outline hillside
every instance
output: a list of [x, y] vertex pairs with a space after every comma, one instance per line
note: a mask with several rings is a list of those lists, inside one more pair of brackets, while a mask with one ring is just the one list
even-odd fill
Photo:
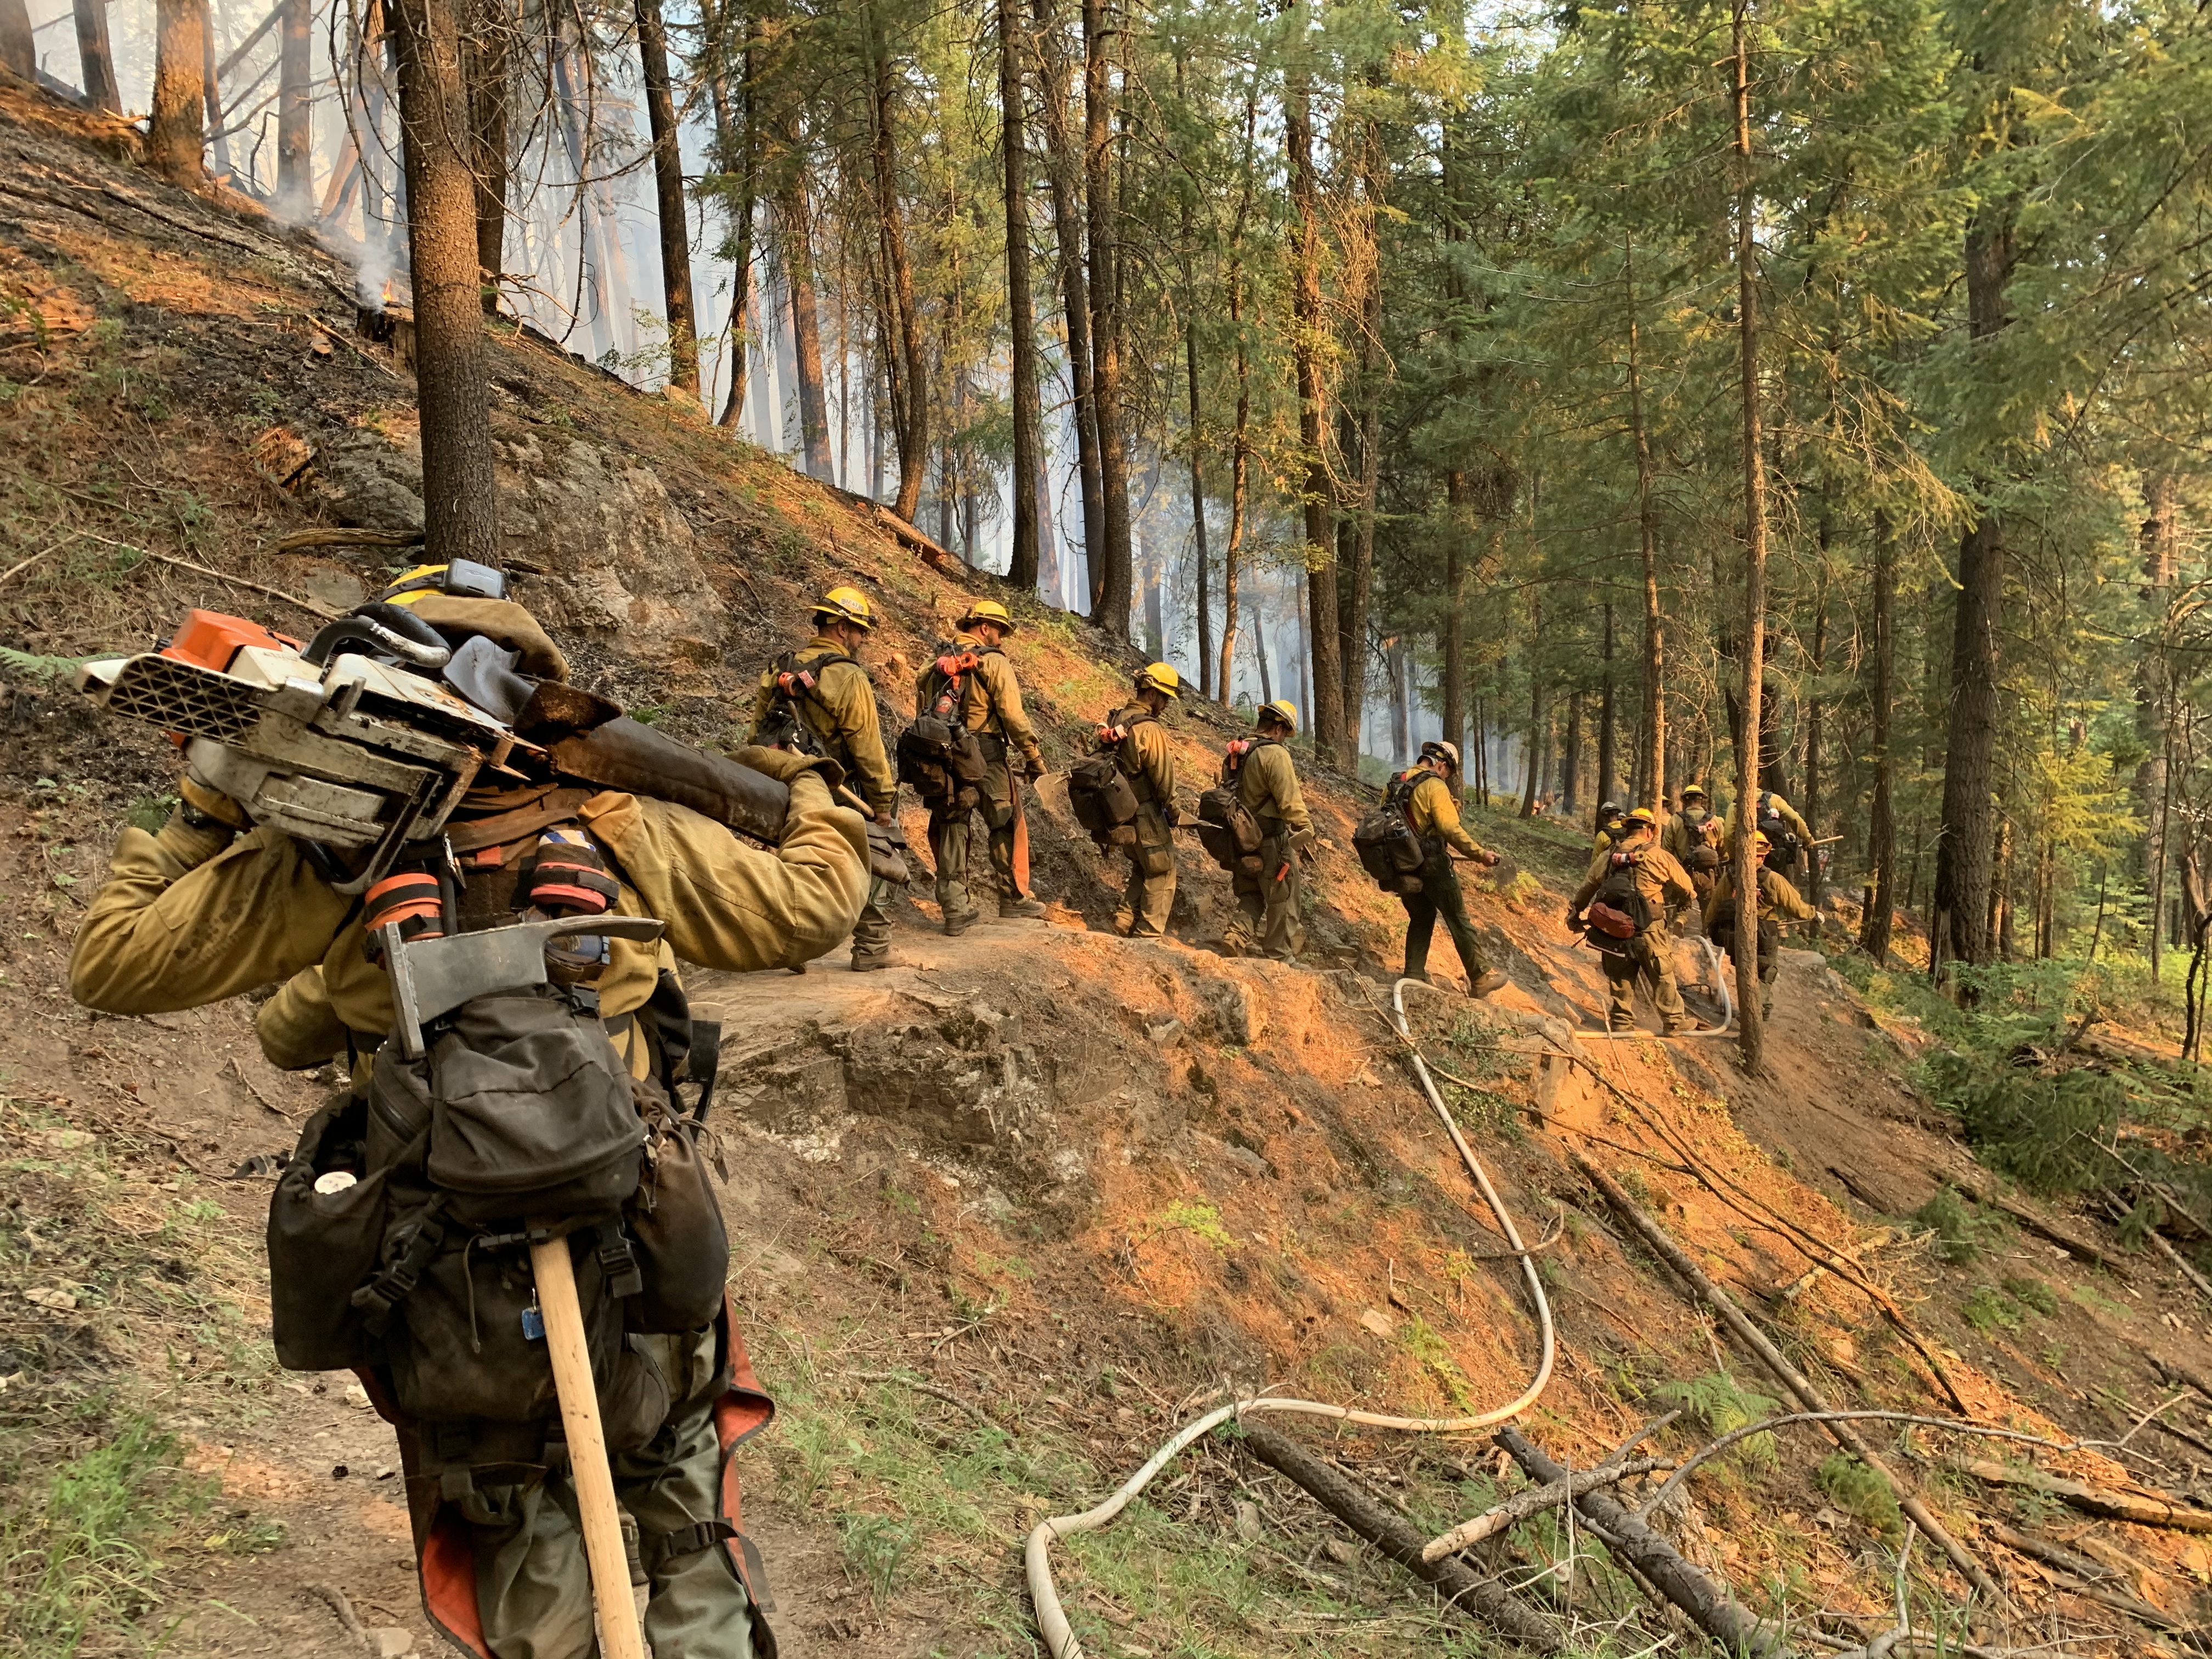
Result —
[[[1304, 967], [1220, 956], [1227, 880], [1187, 846], [1172, 941], [1112, 938], [1112, 891], [1049, 779], [1033, 823], [1037, 888], [1054, 914], [943, 939], [926, 903], [903, 903], [890, 973], [701, 976], [694, 993], [729, 1028], [718, 1114], [745, 1338], [782, 1414], [743, 1460], [789, 1656], [1035, 1653], [1019, 1545], [1038, 1519], [1089, 1508], [1200, 1410], [1261, 1388], [1407, 1416], [1480, 1412], [1522, 1391], [1539, 1352], [1520, 1269], [1437, 1124], [1386, 1018], [1398, 914], [1349, 857], [1359, 792], [1323, 775], [1312, 787], [1326, 837]], [[155, 735], [97, 720], [56, 676], [63, 660], [146, 642], [194, 604], [299, 629], [297, 603], [353, 604], [402, 556], [386, 547], [277, 545], [310, 532], [410, 530], [419, 509], [405, 343], [354, 306], [350, 273], [312, 245], [153, 182], [116, 134], [0, 84], [0, 639], [7, 647], [0, 845], [0, 1632], [29, 1653], [221, 1655], [426, 1651], [391, 1437], [348, 1376], [289, 1376], [274, 1367], [258, 1233], [276, 1155], [332, 1080], [270, 1070], [238, 1004], [142, 1020], [90, 1017], [62, 992], [69, 940], [118, 825], [165, 814], [173, 760]], [[1789, 954], [1765, 1076], [1745, 1077], [1724, 1041], [1606, 1042], [1590, 1032], [1602, 981], [1557, 921], [1579, 850], [1571, 835], [1478, 815], [1474, 830], [1515, 857], [1474, 906], [1515, 984], [1488, 1005], [1415, 995], [1411, 1028], [1536, 1261], [1559, 1341], [1550, 1386], [1518, 1425], [1555, 1459], [1585, 1468], [1663, 1412], [1650, 1448], [1669, 1458], [1778, 1409], [1785, 1390], [1638, 1235], [1621, 1200], [1653, 1219], [1837, 1407], [1957, 1418], [2085, 1447], [2033, 1454], [2046, 1474], [2212, 1507], [2212, 1295], [2141, 1228], [2020, 1195], [1975, 1160], [1916, 1081], [1928, 1033], [1862, 997], [1814, 951]], [[824, 585], [863, 583], [887, 615], [870, 658], [888, 712], [967, 598], [997, 587], [893, 536], [872, 512], [534, 338], [495, 330], [495, 412], [511, 568], [590, 682], [695, 742], [738, 741], [756, 678]], [[1113, 1528], [1057, 1547], [1059, 1586], [1087, 1651], [1133, 1656], [1487, 1651], [1494, 1643], [1228, 1435], [1200, 1441]], [[2025, 1485], [2030, 1448], [1869, 1421], [1860, 1430], [2006, 1593], [1964, 1621], [1982, 1647], [2177, 1653], [2212, 1601], [2202, 1530], [2098, 1518]], [[1879, 1480], [1801, 1426], [1703, 1466], [1654, 1523], [1805, 1652], [1882, 1636], [1905, 1583], [1916, 1630], [1957, 1641], [1965, 1583], [1923, 1536], [1913, 1549]], [[1470, 1559], [1578, 1652], [1704, 1640], [1556, 1510], [1480, 1544]], [[1329, 1432], [1290, 1428], [1428, 1536], [1526, 1484], [1485, 1436]], [[1091, 629], [1017, 595], [1012, 655], [1057, 769], [1075, 757], [1133, 666]], [[1186, 702], [1172, 730], [1185, 779], [1210, 774], [1229, 717]]]

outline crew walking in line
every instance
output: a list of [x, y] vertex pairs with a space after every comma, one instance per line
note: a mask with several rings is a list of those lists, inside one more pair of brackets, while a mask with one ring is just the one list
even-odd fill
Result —
[[[1778, 976], [1781, 919], [1815, 921], [1818, 915], [1784, 875], [1764, 863], [1771, 850], [1765, 833], [1754, 831], [1752, 842], [1759, 897], [1756, 908], [1757, 977], [1760, 985], [1763, 1016], [1771, 1016], [1774, 985]], [[1736, 897], [1731, 866], [1723, 866], [1705, 909], [1707, 936], [1733, 959], [1739, 931]]]
[[1021, 756], [1021, 771], [1032, 780], [1044, 775], [1045, 763], [1003, 641], [1017, 625], [1004, 605], [992, 599], [975, 601], [959, 621], [953, 646], [923, 671], [917, 686], [917, 714], [927, 714], [941, 694], [949, 694], [952, 718], [975, 735], [984, 761], [973, 806], [956, 800], [932, 810], [928, 836], [936, 868], [936, 892], [947, 935], [962, 934], [979, 917], [968, 886], [974, 810], [982, 812], [1000, 917], [1042, 917], [1047, 908], [1028, 892], [1027, 828], [1012, 753]]
[[[1662, 836], [1662, 846], [1682, 866], [1690, 877], [1703, 918], [1720, 864], [1723, 830], [1722, 821], [1710, 805], [1705, 788], [1693, 782], [1681, 788], [1680, 809], [1668, 817]], [[1670, 931], [1680, 931], [1688, 905], [1683, 903], [1668, 906], [1668, 924]]]
[[[851, 586], [838, 586], [823, 594], [811, 611], [816, 634], [806, 644], [779, 659], [762, 677], [754, 709], [753, 744], [826, 755], [843, 769], [848, 787], [864, 799], [878, 824], [894, 823], [898, 787], [883, 741], [872, 681], [855, 654], [876, 619], [866, 596]], [[872, 876], [868, 898], [853, 932], [851, 968], [858, 973], [890, 966], [891, 884]]]
[[1661, 1018], [1663, 1035], [1679, 1035], [1689, 1023], [1674, 976], [1667, 917], [1670, 908], [1690, 902], [1695, 891], [1683, 866], [1659, 844], [1656, 817], [1649, 808], [1638, 807], [1626, 815], [1620, 844], [1597, 854], [1568, 907], [1567, 925], [1599, 951], [1609, 988], [1608, 1030], [1623, 1032], [1636, 1029], [1632, 989], [1640, 981], [1645, 987]]
[[1480, 847], [1461, 824], [1459, 811], [1460, 754], [1455, 744], [1443, 741], [1425, 742], [1415, 766], [1395, 778], [1386, 793], [1386, 804], [1402, 812], [1423, 850], [1418, 891], [1399, 895], [1407, 915], [1403, 976], [1427, 981], [1426, 962], [1437, 921], [1442, 918], [1460, 957], [1470, 996], [1486, 997], [1506, 984], [1506, 975], [1488, 967], [1476, 939], [1451, 856], [1455, 852], [1471, 862], [1494, 867], [1500, 856]]
[[1115, 914], [1115, 930], [1129, 937], [1164, 937], [1176, 887], [1176, 866], [1172, 833], [1176, 816], [1174, 757], [1160, 720], [1169, 703], [1181, 696], [1180, 674], [1169, 664], [1153, 662], [1133, 677], [1132, 701], [1115, 712], [1099, 732], [1101, 748], [1111, 750], [1136, 796], [1133, 841], [1123, 846], [1130, 867], [1123, 899]]
[[1294, 961], [1304, 943], [1301, 861], [1309, 855], [1315, 836], [1288, 742], [1297, 730], [1297, 708], [1285, 699], [1264, 703], [1256, 713], [1255, 736], [1230, 743], [1219, 780], [1223, 787], [1233, 789], [1261, 832], [1256, 872], [1240, 867], [1232, 872], [1232, 886], [1241, 915], [1244, 946], [1278, 960]]

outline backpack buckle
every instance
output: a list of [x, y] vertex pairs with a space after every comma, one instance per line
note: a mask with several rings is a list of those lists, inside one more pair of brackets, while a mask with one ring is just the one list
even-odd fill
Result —
[[612, 1229], [602, 1231], [596, 1255], [600, 1267], [605, 1277], [608, 1293], [618, 1300], [642, 1293], [642, 1273], [626, 1234], [618, 1224]]

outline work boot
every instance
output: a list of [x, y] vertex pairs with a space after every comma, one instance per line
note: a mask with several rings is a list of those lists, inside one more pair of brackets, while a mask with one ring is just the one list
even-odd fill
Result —
[[857, 973], [885, 969], [891, 964], [888, 951], [866, 954], [855, 952], [851, 959], [851, 970]]
[[1487, 971], [1469, 985], [1468, 994], [1471, 998], [1486, 998], [1501, 989], [1509, 982], [1507, 975], [1497, 969]]
[[1003, 919], [1021, 918], [1041, 918], [1048, 915], [1048, 907], [1033, 896], [1024, 896], [1011, 899], [1001, 898], [999, 908], [1000, 916]]
[[972, 907], [963, 910], [946, 914], [942, 928], [946, 937], [957, 937], [963, 933], [979, 919], [980, 912]]

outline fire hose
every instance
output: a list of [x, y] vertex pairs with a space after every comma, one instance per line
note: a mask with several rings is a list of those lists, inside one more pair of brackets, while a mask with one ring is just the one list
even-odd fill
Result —
[[1082, 1650], [1062, 1608], [1052, 1572], [1049, 1551], [1054, 1540], [1100, 1528], [1113, 1521], [1181, 1452], [1222, 1424], [1250, 1413], [1280, 1411], [1396, 1431], [1429, 1433], [1468, 1432], [1517, 1418], [1543, 1395], [1553, 1375], [1556, 1343], [1552, 1312], [1540, 1275], [1507, 1208], [1447, 1109], [1409, 1030], [1402, 1000], [1406, 987], [1437, 991], [1422, 981], [1400, 978], [1393, 988], [1392, 1010], [1399, 1033], [1406, 1040], [1418, 1080], [1470, 1176], [1517, 1257], [1539, 1321], [1541, 1350], [1537, 1370], [1526, 1389], [1508, 1405], [1476, 1415], [1450, 1419], [1424, 1419], [1392, 1416], [1338, 1405], [1261, 1394], [1240, 1397], [1186, 1424], [1114, 1493], [1090, 1510], [1041, 1521], [1028, 1536], [1024, 1553], [1026, 1575], [1038, 1627], [1052, 1659], [1081, 1659]]

